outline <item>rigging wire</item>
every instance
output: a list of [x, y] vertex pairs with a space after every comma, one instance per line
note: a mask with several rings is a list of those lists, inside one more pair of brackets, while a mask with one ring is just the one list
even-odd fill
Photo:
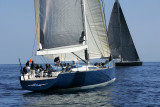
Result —
[[120, 26], [120, 34], [119, 32], [120, 42], [119, 49], [118, 49], [120, 53], [121, 57], [122, 55], [122, 45], [121, 47], [122, 43], [122, 39], [120, 35], [122, 31], [122, 25], [120, 17], [120, 5], [118, 1], [115, 2], [117, 2], [118, 14], [118, 18]]
[[64, 63], [66, 63], [66, 60], [65, 62], [66, 58], [66, 52], [64, 55]]
[[36, 34], [35, 33], [34, 43], [33, 44], [32, 55], [31, 57], [33, 57], [33, 53], [34, 51], [36, 38]]
[[44, 63], [46, 62], [44, 61], [42, 56], [40, 56], [41, 61]]
[[105, 9], [105, 5], [104, 0], [101, 0], [103, 10], [103, 14], [105, 23], [106, 31], [107, 31], [106, 18]]
[[47, 64], [49, 63], [49, 62], [43, 55], [42, 57]]
[[[106, 23], [104, 19], [105, 17], [104, 13], [105, 14], [103, 6], [105, 5], [103, 4], [102, 0], [100, 0], [102, 1], [98, 0], [99, 2], [99, 6], [101, 14], [102, 22], [103, 20], [104, 31], [106, 35], [107, 44], [106, 44], [109, 49], [109, 44], [107, 36]], [[103, 49], [102, 47], [103, 51], [105, 51], [104, 47]], [[102, 13], [102, 9], [103, 7], [103, 11]], [[109, 53], [108, 51], [107, 53]], [[102, 3], [102, 4], [101, 5], [101, 3]]]
[[[31, 56], [32, 58], [34, 53], [35, 47], [36, 36], [36, 34], [35, 36], [34, 43], [33, 43], [32, 56]], [[44, 61], [48, 62], [45, 60], [45, 61], [41, 58], [44, 58], [42, 56], [40, 57], [42, 62], [46, 62]], [[37, 60], [35, 55], [35, 57], [35, 63]]]
[[[33, 46], [31, 58], [32, 58], [34, 53], [35, 47], [36, 35], [35, 33], [35, 37], [33, 42]], [[36, 62], [36, 58], [35, 56], [35, 60]]]

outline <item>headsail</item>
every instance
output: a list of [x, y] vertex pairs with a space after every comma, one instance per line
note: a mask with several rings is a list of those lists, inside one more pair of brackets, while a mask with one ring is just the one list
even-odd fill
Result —
[[120, 5], [118, 1], [119, 0], [116, 0], [116, 3], [115, 1], [113, 9], [112, 11], [110, 20], [108, 30], [108, 35], [109, 41], [111, 52], [113, 56], [114, 57], [118, 58], [120, 56], [125, 61], [139, 61], [139, 57], [138, 55], [132, 39], [131, 36], [130, 32], [129, 30], [124, 16]]
[[[56, 54], [61, 53], [65, 53], [77, 51], [87, 48], [87, 46], [81, 42], [80, 41], [84, 38], [82, 38], [84, 30], [83, 17], [83, 13], [82, 0], [39, 0], [35, 0], [36, 21], [37, 35], [37, 40], [38, 48], [37, 55]], [[67, 51], [67, 52], [64, 51], [68, 50]]]
[[108, 40], [106, 30], [106, 26], [104, 22], [104, 18], [101, 7], [102, 5], [100, 0], [85, 0], [85, 5], [86, 21], [86, 32], [88, 43], [88, 49], [90, 57], [91, 58], [95, 58], [108, 57], [110, 54], [110, 52]]

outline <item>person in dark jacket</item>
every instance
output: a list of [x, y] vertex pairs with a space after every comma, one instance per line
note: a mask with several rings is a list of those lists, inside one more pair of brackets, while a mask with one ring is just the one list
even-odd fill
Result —
[[31, 69], [34, 70], [35, 70], [35, 65], [33, 60], [31, 64]]
[[59, 57], [55, 57], [54, 62], [55, 62], [55, 66], [60, 66], [60, 58]]

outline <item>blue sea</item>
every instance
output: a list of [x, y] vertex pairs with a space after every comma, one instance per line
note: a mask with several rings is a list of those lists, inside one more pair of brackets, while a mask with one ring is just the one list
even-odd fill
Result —
[[113, 83], [103, 87], [94, 88], [94, 89], [75, 91], [57, 91], [50, 93], [36, 93], [25, 90], [22, 89], [19, 82], [20, 68], [21, 67], [17, 64], [10, 64], [0, 65], [0, 107], [20, 107], [18, 106], [25, 107], [56, 107], [54, 106], [61, 107], [87, 107], [85, 106], [93, 107], [97, 106], [112, 107], [151, 107], [160, 106], [160, 63], [143, 63], [143, 66], [131, 67], [116, 67], [116, 81]]

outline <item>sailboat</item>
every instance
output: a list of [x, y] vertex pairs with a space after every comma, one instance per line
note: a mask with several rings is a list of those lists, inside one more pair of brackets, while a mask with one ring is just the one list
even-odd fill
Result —
[[108, 28], [108, 36], [110, 47], [111, 52], [113, 56], [115, 59], [119, 59], [120, 60], [116, 62], [116, 66], [141, 66], [142, 64], [139, 57], [134, 44], [128, 27], [123, 13], [119, 2], [120, 1], [116, 0], [113, 7], [112, 11]]
[[[62, 63], [66, 61], [72, 61], [77, 58], [83, 62], [84, 62], [83, 66], [78, 63], [73, 67], [68, 64], [63, 64], [62, 66], [54, 65], [53, 66], [55, 69], [51, 72], [51, 76], [47, 75], [47, 71], [38, 77], [34, 76], [30, 77], [26, 74], [22, 73], [20, 77], [20, 83], [23, 89], [33, 91], [49, 91], [63, 89], [83, 89], [96, 87], [101, 85], [105, 85], [114, 81], [115, 81], [115, 66], [114, 61], [109, 58], [111, 58], [109, 46], [104, 17], [104, 12], [102, 8], [103, 3], [99, 0], [34, 0], [35, 6], [36, 28], [37, 49], [36, 54], [38, 56], [43, 56], [52, 59], [59, 57]], [[97, 63], [91, 66], [91, 59], [102, 59], [106, 61], [103, 63]], [[70, 66], [70, 70], [68, 72], [67, 67]]]

